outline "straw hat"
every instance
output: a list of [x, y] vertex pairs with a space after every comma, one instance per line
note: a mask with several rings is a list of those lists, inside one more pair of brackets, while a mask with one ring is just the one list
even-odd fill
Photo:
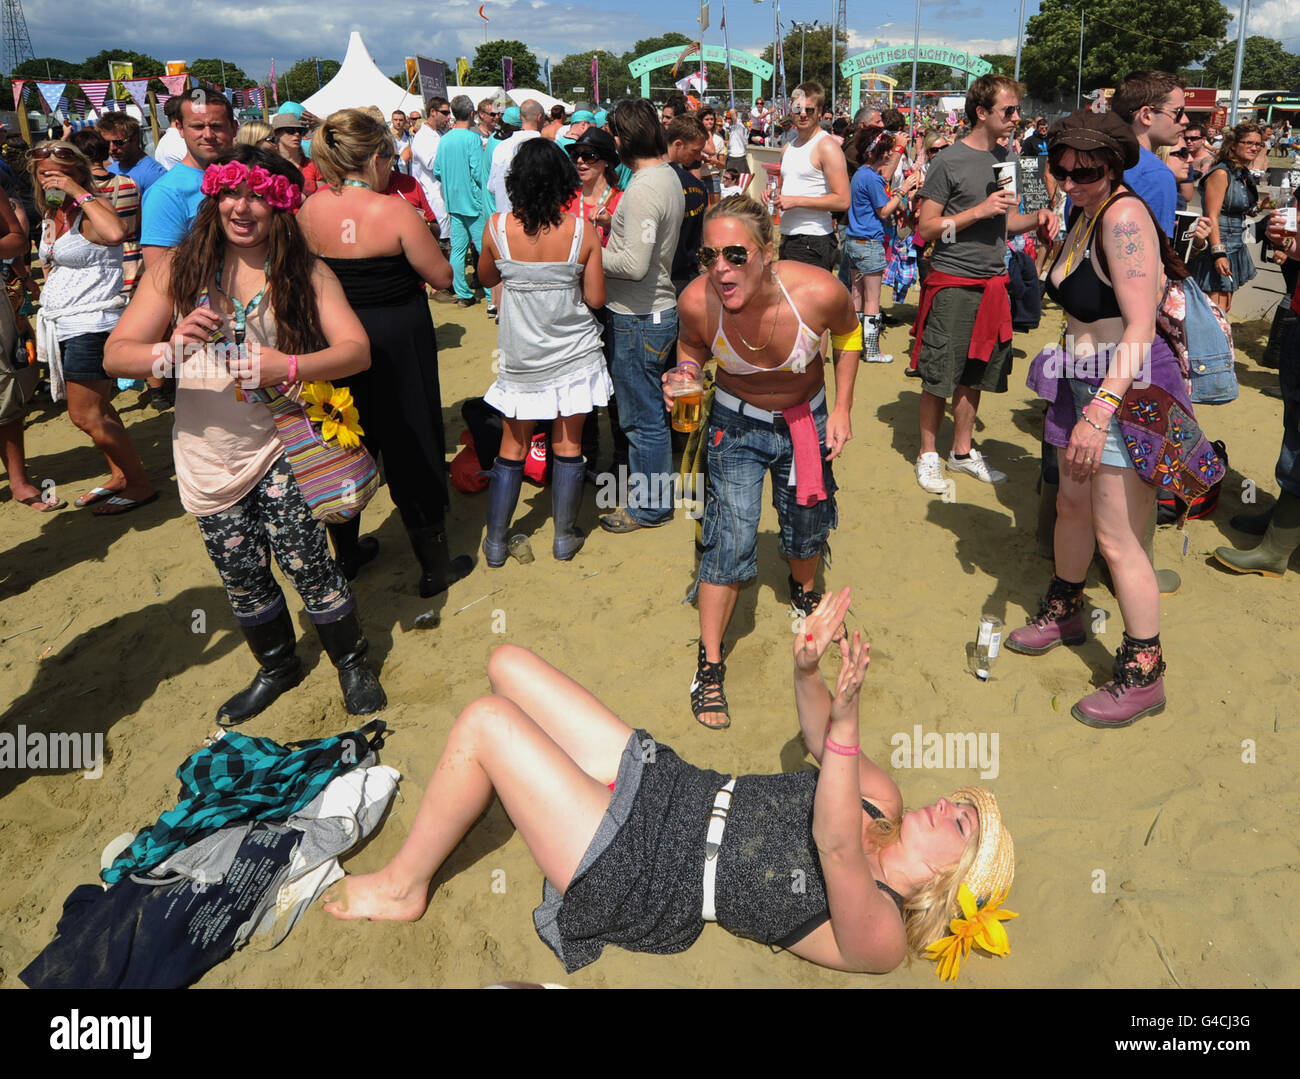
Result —
[[[980, 907], [993, 898], [1009, 891], [1014, 875], [1014, 850], [1012, 838], [1002, 823], [999, 806], [994, 795], [983, 787], [971, 786], [961, 788], [952, 793], [950, 801], [973, 806], [977, 811], [980, 823], [980, 836], [975, 860], [963, 880]], [[954, 913], [959, 912], [959, 907], [954, 903]]]

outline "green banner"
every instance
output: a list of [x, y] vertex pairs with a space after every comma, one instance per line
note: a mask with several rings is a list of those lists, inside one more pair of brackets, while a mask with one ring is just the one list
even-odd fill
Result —
[[911, 46], [885, 46], [850, 57], [840, 63], [840, 72], [846, 78], [867, 72], [876, 67], [914, 62], [929, 63], [964, 71], [977, 77], [992, 73], [992, 64], [965, 51], [941, 46], [922, 46], [918, 49]]

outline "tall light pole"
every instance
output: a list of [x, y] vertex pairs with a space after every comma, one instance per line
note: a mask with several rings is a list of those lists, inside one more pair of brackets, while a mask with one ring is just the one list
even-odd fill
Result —
[[801, 35], [800, 68], [800, 74], [799, 83], [804, 83], [804, 65], [805, 43], [806, 32], [810, 29], [816, 29], [820, 27], [818, 19], [811, 22], [795, 22], [791, 24], [792, 29], [798, 29]]
[[1080, 41], [1079, 58], [1078, 77], [1076, 97], [1076, 112], [1081, 106], [1082, 73], [1083, 69], [1085, 13], [1082, 7], [1080, 7]]
[[1024, 32], [1024, 9], [1025, 5], [1024, 0], [1020, 0], [1019, 15], [1019, 25], [1015, 58], [1014, 81], [1019, 82], [1020, 78], [1021, 60]]
[[1249, 7], [1249, 0], [1242, 0], [1239, 18], [1239, 31], [1234, 65], [1230, 106], [1229, 111], [1229, 126], [1235, 126], [1238, 118], [1238, 101], [1241, 85], [1242, 70], [1244, 55], [1244, 45], [1246, 37], [1246, 29]]
[[916, 0], [914, 23], [914, 56], [912, 68], [912, 78], [909, 120], [909, 143], [915, 140], [917, 108], [917, 93], [919, 50], [919, 31], [921, 7], [921, 0]]

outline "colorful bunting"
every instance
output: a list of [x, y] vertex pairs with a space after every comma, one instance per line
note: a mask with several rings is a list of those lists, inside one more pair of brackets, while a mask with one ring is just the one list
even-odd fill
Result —
[[102, 111], [109, 86], [108, 80], [81, 80], [80, 85], [82, 90], [89, 99], [96, 112]]
[[26, 96], [26, 88], [25, 84], [26, 80], [19, 79], [15, 79], [12, 83], [15, 110], [19, 109], [19, 104], [20, 98]]
[[124, 85], [132, 100], [143, 112], [147, 112], [148, 105], [147, 101], [148, 85], [151, 79], [145, 78], [125, 80]]
[[161, 80], [171, 95], [182, 93], [187, 89], [188, 79], [188, 75], [182, 73], [177, 74], [171, 74], [161, 77]]
[[67, 82], [39, 82], [37, 85], [47, 110], [52, 112], [61, 100]]

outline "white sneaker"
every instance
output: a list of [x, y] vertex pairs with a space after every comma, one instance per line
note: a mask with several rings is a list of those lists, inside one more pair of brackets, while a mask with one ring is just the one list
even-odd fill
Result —
[[951, 452], [946, 465], [949, 471], [968, 474], [986, 483], [995, 484], [1004, 482], [1009, 477], [1003, 472], [990, 468], [985, 458], [976, 450], [972, 447], [969, 457], [965, 460], [960, 460]]
[[948, 489], [948, 482], [942, 477], [940, 457], [934, 452], [920, 454], [916, 463], [916, 476], [918, 484], [923, 490], [933, 494], [944, 494]]
[[885, 354], [877, 352], [873, 354], [868, 354], [864, 351], [861, 357], [862, 362], [869, 363], [885, 364], [892, 363], [894, 359], [893, 354]]

